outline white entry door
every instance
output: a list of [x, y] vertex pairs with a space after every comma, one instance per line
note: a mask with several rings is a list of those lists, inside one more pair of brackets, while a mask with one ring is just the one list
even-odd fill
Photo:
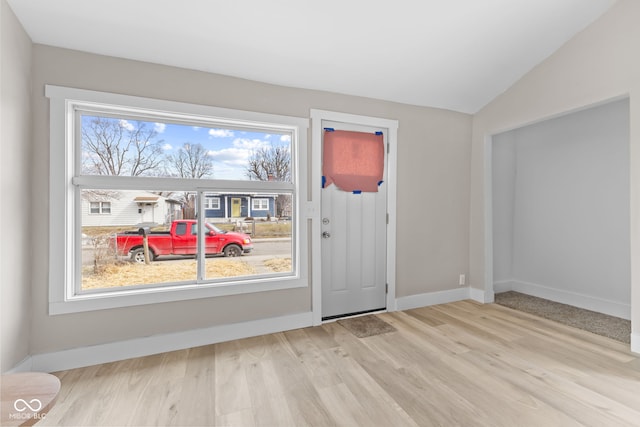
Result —
[[153, 222], [153, 216], [154, 210], [153, 205], [149, 204], [140, 204], [139, 213], [140, 211], [140, 222], [143, 223], [149, 223]]
[[385, 147], [385, 174], [377, 193], [367, 192], [356, 194], [340, 190], [334, 184], [321, 189], [322, 273], [322, 318], [325, 319], [386, 308], [386, 271], [387, 181], [387, 157], [386, 153], [387, 137], [386, 129], [327, 121], [322, 121], [322, 128], [366, 132], [383, 132]]

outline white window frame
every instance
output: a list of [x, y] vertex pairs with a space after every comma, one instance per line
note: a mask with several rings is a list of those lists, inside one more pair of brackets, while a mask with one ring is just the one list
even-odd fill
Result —
[[[313, 218], [313, 205], [308, 194], [307, 173], [301, 173], [307, 163], [307, 138], [309, 119], [260, 113], [78, 89], [47, 85], [44, 93], [50, 100], [50, 158], [49, 277], [49, 314], [52, 315], [239, 294], [304, 287], [309, 286], [308, 220]], [[278, 193], [292, 193], [294, 201], [294, 225], [292, 231], [292, 259], [295, 271], [289, 275], [276, 275], [253, 276], [212, 283], [202, 282], [171, 286], [125, 288], [101, 292], [81, 293], [77, 292], [81, 263], [81, 237], [80, 226], [81, 216], [79, 188], [112, 188], [115, 183], [119, 189], [150, 190], [168, 188], [175, 190], [198, 191], [201, 195], [212, 191], [245, 192], [250, 189]], [[224, 126], [257, 127], [261, 129], [292, 133], [292, 183], [265, 181], [258, 182], [207, 179], [193, 180], [170, 178], [110, 176], [107, 184], [102, 176], [74, 175], [79, 169], [74, 142], [76, 109], [79, 105], [86, 109], [93, 106], [101, 111], [111, 106], [116, 113], [128, 112], [134, 115], [185, 121], [211, 125], [210, 119]], [[204, 218], [204, 204], [200, 204], [199, 216]], [[204, 239], [198, 239], [203, 247]]]
[[[219, 210], [220, 210], [220, 197], [213, 197], [205, 196], [204, 201], [204, 209]], [[218, 206], [214, 206], [213, 202], [217, 202], [214, 204]]]
[[[269, 202], [269, 198], [259, 197], [257, 198], [252, 198], [252, 205], [251, 210], [254, 211], [268, 211], [270, 203]], [[262, 205], [262, 202], [266, 202], [266, 207], [256, 207], [256, 202], [260, 202], [260, 205]]]

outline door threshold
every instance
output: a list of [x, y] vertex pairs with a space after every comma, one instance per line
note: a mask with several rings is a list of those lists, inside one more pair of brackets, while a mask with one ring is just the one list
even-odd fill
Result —
[[330, 316], [322, 317], [322, 322], [325, 323], [331, 322], [347, 318], [351, 318], [363, 316], [371, 314], [377, 314], [387, 312], [387, 310], [384, 306], [383, 308], [379, 308], [370, 310], [362, 311]]

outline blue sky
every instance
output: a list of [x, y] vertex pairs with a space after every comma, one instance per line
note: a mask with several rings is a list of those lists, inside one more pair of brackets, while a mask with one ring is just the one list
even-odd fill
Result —
[[[213, 179], [232, 179], [247, 180], [246, 169], [250, 157], [253, 151], [265, 147], [285, 146], [290, 147], [291, 139], [289, 134], [279, 134], [241, 130], [199, 127], [186, 125], [145, 122], [147, 129], [153, 128], [157, 133], [156, 141], [162, 141], [162, 147], [165, 154], [170, 155], [175, 154], [184, 143], [199, 144], [204, 146], [213, 162]], [[119, 120], [120, 127], [130, 130], [135, 128], [135, 120]], [[92, 116], [83, 116], [83, 122], [90, 120]]]
[[155, 130], [159, 133], [158, 138], [164, 140], [163, 148], [167, 154], [172, 154], [186, 142], [202, 144], [208, 151], [208, 155], [214, 160], [214, 172], [213, 177], [217, 179], [247, 179], [245, 172], [248, 160], [253, 150], [271, 146], [290, 146], [290, 135], [271, 134], [262, 132], [251, 132], [243, 130], [198, 127], [168, 124], [155, 124]]

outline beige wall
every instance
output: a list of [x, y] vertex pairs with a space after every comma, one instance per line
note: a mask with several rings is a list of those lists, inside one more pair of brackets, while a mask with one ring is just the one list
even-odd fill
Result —
[[471, 180], [471, 203], [470, 256], [471, 286], [491, 292], [491, 269], [485, 266], [491, 263], [490, 236], [485, 235], [486, 206], [485, 177], [488, 170], [485, 166], [487, 136], [618, 97], [630, 96], [630, 154], [631, 176], [630, 194], [631, 210], [631, 297], [633, 330], [637, 340], [640, 327], [640, 253], [639, 249], [640, 179], [640, 2], [632, 0], [621, 0], [600, 19], [571, 40], [552, 56], [529, 73], [506, 92], [476, 114], [473, 121]]
[[470, 128], [467, 124], [465, 116], [441, 110], [403, 107], [398, 109], [399, 129], [398, 170], [398, 189], [397, 296], [402, 297], [459, 288], [459, 275], [468, 273], [468, 222], [469, 208]]
[[5, 372], [29, 355], [31, 300], [31, 271], [34, 259], [30, 255], [31, 210], [32, 205], [29, 193], [31, 182], [31, 137], [30, 82], [32, 43], [22, 28], [5, 0], [1, 0], [1, 65], [0, 90], [1, 96], [0, 127], [1, 185], [0, 224], [5, 224], [2, 228], [2, 243], [0, 255], [1, 339], [0, 372]]
[[457, 288], [458, 274], [466, 272], [468, 264], [469, 182], [471, 115], [349, 96], [263, 84], [234, 78], [38, 45], [34, 48], [33, 78], [34, 142], [32, 200], [39, 205], [40, 219], [33, 227], [34, 259], [41, 260], [33, 273], [33, 328], [31, 353], [35, 354], [153, 335], [311, 311], [311, 292], [308, 288], [125, 308], [67, 315], [47, 316], [48, 258], [47, 245], [48, 179], [48, 101], [44, 96], [44, 85], [49, 84], [261, 112], [307, 117], [311, 108], [330, 110], [399, 120], [398, 147], [398, 254], [397, 295], [404, 296]]

